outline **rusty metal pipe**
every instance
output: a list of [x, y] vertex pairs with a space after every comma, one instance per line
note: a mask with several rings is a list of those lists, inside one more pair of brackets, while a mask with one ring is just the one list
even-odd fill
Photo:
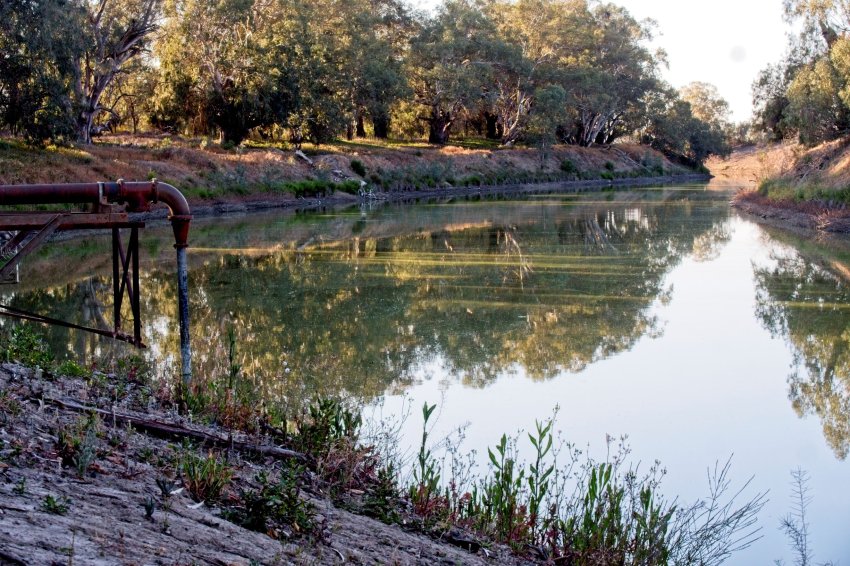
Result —
[[144, 212], [150, 210], [151, 205], [160, 202], [166, 204], [170, 210], [169, 218], [174, 233], [178, 272], [178, 295], [180, 326], [182, 373], [183, 380], [188, 385], [191, 379], [191, 353], [189, 333], [188, 272], [186, 257], [189, 228], [192, 219], [190, 207], [181, 192], [172, 185], [155, 180], [148, 182], [127, 182], [120, 180], [113, 182], [56, 184], [0, 185], [0, 206], [28, 204], [73, 204], [88, 203], [98, 206], [113, 204], [123, 204], [128, 212]]

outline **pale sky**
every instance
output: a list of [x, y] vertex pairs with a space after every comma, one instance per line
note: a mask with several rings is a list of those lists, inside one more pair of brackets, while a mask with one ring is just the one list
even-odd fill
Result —
[[[658, 24], [654, 46], [664, 49], [668, 53], [669, 68], [663, 72], [666, 80], [678, 88], [696, 80], [713, 84], [730, 104], [733, 121], [749, 120], [752, 110], [751, 85], [760, 70], [770, 63], [778, 62], [785, 52], [789, 27], [782, 21], [782, 0], [715, 0], [711, 2], [695, 2], [688, 0], [611, 0], [616, 4], [624, 6], [636, 19], [653, 18]], [[425, 9], [438, 5], [441, 0], [409, 0], [412, 5]]]

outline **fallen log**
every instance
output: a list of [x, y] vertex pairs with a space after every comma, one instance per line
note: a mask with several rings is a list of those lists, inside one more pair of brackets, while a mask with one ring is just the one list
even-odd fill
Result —
[[95, 413], [116, 424], [129, 424], [139, 430], [160, 438], [179, 439], [187, 438], [199, 442], [217, 447], [279, 458], [291, 458], [307, 462], [308, 458], [305, 454], [276, 446], [258, 444], [236, 440], [232, 438], [186, 427], [181, 425], [92, 407], [71, 399], [61, 399], [45, 398], [44, 402], [78, 413]]

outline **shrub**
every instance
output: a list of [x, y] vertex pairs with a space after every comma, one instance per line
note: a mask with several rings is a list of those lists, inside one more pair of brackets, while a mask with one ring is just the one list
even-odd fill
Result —
[[366, 177], [366, 168], [364, 164], [360, 160], [356, 159], [351, 159], [350, 166], [353, 172], [362, 177]]
[[567, 173], [574, 174], [578, 172], [578, 170], [573, 161], [569, 159], [565, 159], [560, 163], [560, 168], [563, 172]]
[[225, 518], [250, 530], [267, 534], [278, 539], [280, 528], [291, 528], [296, 535], [307, 533], [314, 528], [313, 509], [311, 505], [300, 497], [299, 480], [302, 470], [294, 467], [283, 469], [277, 482], [270, 481], [266, 472], [260, 472], [256, 478], [260, 485], [260, 489], [242, 492], [238, 506], [226, 510], [224, 514]]
[[21, 325], [14, 328], [6, 341], [5, 348], [5, 360], [10, 361], [17, 361], [26, 366], [48, 368], [53, 364], [53, 356], [47, 344], [41, 335], [25, 325]]

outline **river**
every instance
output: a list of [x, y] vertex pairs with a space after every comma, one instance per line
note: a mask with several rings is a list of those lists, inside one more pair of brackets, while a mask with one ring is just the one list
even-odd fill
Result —
[[[850, 244], [841, 238], [813, 240], [762, 227], [728, 207], [730, 193], [699, 186], [578, 194], [540, 193], [432, 201], [411, 205], [377, 205], [315, 212], [280, 211], [234, 218], [200, 219], [193, 224], [190, 254], [192, 329], [196, 376], [227, 376], [229, 336], [234, 338], [240, 372], [272, 407], [293, 412], [307, 397], [340, 395], [360, 403], [374, 419], [409, 414], [400, 425], [402, 451], [411, 455], [421, 433], [420, 405], [437, 403], [435, 439], [465, 424], [464, 450], [477, 450], [476, 460], [505, 433], [527, 430], [559, 406], [556, 427], [565, 439], [603, 459], [607, 437], [628, 436], [631, 462], [647, 467], [658, 458], [667, 470], [662, 491], [685, 502], [707, 494], [706, 470], [731, 458], [734, 486], [753, 478], [745, 494], [769, 491], [769, 501], [759, 516], [763, 537], [749, 549], [735, 555], [728, 564], [794, 562], [779, 522], [791, 509], [791, 470], [808, 472], [810, 541], [817, 561], [850, 561], [850, 286]], [[22, 267], [20, 286], [2, 288], [4, 304], [90, 325], [111, 313], [109, 240], [92, 237], [49, 246]], [[142, 307], [146, 354], [161, 374], [174, 373], [178, 354], [173, 255], [168, 226], [147, 228], [142, 234]], [[124, 347], [86, 335], [56, 328], [49, 335], [56, 352], [89, 362]]]

